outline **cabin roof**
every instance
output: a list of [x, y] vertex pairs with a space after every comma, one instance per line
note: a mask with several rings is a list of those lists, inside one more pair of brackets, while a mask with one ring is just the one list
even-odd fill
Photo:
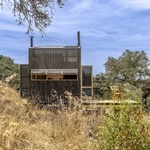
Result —
[[56, 46], [46, 45], [42, 45], [44, 46], [39, 45], [39, 46], [30, 47], [30, 49], [36, 49], [34, 48], [39, 49], [51, 49], [55, 48], [62, 49], [71, 49], [69, 48], [73, 49], [77, 49], [82, 47], [76, 46], [60, 46], [54, 45]]

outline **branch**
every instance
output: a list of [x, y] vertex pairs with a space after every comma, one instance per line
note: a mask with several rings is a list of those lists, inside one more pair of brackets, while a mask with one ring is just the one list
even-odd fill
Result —
[[51, 24], [53, 16], [54, 15], [53, 12], [55, 8], [54, 5], [55, 2], [57, 2], [57, 3], [60, 8], [64, 5], [63, 0], [1, 0], [0, 3], [1, 6], [5, 5], [3, 4], [5, 3], [8, 7], [11, 6], [12, 12], [17, 19], [16, 20], [17, 24], [20, 25], [24, 25], [26, 22], [28, 26], [26, 32], [27, 34], [35, 32], [36, 30], [40, 32], [42, 36], [44, 33], [45, 35], [45, 29]]

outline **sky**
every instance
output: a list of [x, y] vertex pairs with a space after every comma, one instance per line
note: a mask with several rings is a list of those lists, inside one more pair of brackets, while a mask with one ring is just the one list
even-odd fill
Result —
[[[93, 65], [93, 74], [95, 75], [106, 71], [104, 65], [110, 55], [111, 56], [116, 58], [122, 55], [123, 52], [127, 49], [134, 51], [137, 50], [139, 51], [144, 50], [149, 58], [150, 60], [150, 0], [65, 0], [65, 5], [60, 9], [56, 4], [55, 7], [54, 14], [51, 25], [45, 29], [46, 36], [42, 37], [42, 36], [39, 32], [33, 33], [34, 39], [34, 46], [52, 45], [65, 46], [69, 45], [76, 46], [77, 44], [77, 32], [80, 31], [81, 38], [82, 56], [82, 65]], [[0, 10], [0, 55], [11, 57], [15, 63], [24, 64], [28, 64], [28, 49], [30, 46], [30, 35], [26, 34], [27, 29], [27, 25], [18, 26], [15, 21], [16, 19], [8, 8], [5, 5], [4, 8]]]

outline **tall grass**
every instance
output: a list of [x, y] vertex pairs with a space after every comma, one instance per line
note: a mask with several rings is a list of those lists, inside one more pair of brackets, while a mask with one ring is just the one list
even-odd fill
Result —
[[89, 138], [88, 131], [87, 123], [88, 121], [86, 117], [83, 117], [81, 113], [74, 112], [70, 113], [65, 112], [57, 114], [52, 113], [45, 110], [31, 110], [31, 111], [27, 113], [26, 110], [22, 109], [18, 110], [14, 109], [13, 111], [7, 107], [2, 113], [2, 115], [0, 118], [0, 144], [2, 148], [11, 150], [14, 149], [36, 149], [40, 150], [41, 149], [53, 150], [78, 149], [91, 149], [91, 142]]
[[133, 111], [132, 107], [127, 107], [125, 106], [121, 108], [121, 111], [114, 115], [105, 116], [101, 118], [96, 114], [84, 115], [82, 111], [58, 112], [54, 113], [46, 110], [47, 109], [39, 109], [29, 104], [26, 99], [21, 99], [18, 93], [12, 89], [1, 83], [0, 84], [0, 150], [41, 150], [93, 150], [91, 149], [100, 150], [150, 150], [150, 124], [148, 121], [149, 117], [145, 118], [140, 116], [138, 111]]
[[93, 140], [90, 134], [97, 131], [97, 126], [95, 122], [97, 122], [92, 115], [87, 117], [83, 115], [82, 111], [59, 112], [55, 113], [48, 111], [45, 109], [39, 109], [28, 104], [26, 99], [20, 99], [20, 98], [18, 93], [12, 89], [4, 85], [0, 84], [0, 149], [9, 150], [15, 149], [22, 150], [29, 150], [33, 149], [42, 150], [91, 150], [92, 148]]

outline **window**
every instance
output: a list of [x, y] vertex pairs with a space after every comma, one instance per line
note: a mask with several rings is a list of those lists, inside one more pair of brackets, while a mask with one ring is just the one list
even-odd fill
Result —
[[82, 88], [82, 90], [83, 96], [84, 94], [88, 96], [92, 96], [92, 89], [90, 88]]
[[64, 81], [66, 79], [76, 79], [77, 81], [77, 75], [64, 75], [63, 77]]
[[73, 57], [69, 56], [70, 57], [64, 57], [64, 62], [77, 62], [77, 60], [78, 62], [77, 57]]
[[77, 57], [68, 57], [68, 62], [77, 62]]
[[54, 74], [52, 75], [47, 75], [46, 78], [48, 80], [63, 80], [63, 75], [59, 74]]
[[46, 79], [46, 75], [42, 74], [44, 75], [40, 74], [34, 75], [35, 74], [31, 75], [31, 80], [43, 80], [44, 79], [45, 80]]
[[70, 63], [78, 62], [78, 54], [77, 50], [70, 50], [66, 51], [66, 53], [64, 55], [64, 62], [72, 62]]
[[92, 81], [93, 83], [92, 78], [92, 66], [82, 66], [82, 93], [86, 95], [87, 95], [87, 96], [92, 98], [93, 94], [93, 88]]
[[82, 86], [92, 86], [92, 67], [90, 66], [83, 66], [82, 69]]
[[31, 69], [31, 80], [42, 81], [40, 80], [44, 81], [43, 80], [47, 81], [46, 80], [50, 81], [63, 80], [78, 80], [78, 69]]

